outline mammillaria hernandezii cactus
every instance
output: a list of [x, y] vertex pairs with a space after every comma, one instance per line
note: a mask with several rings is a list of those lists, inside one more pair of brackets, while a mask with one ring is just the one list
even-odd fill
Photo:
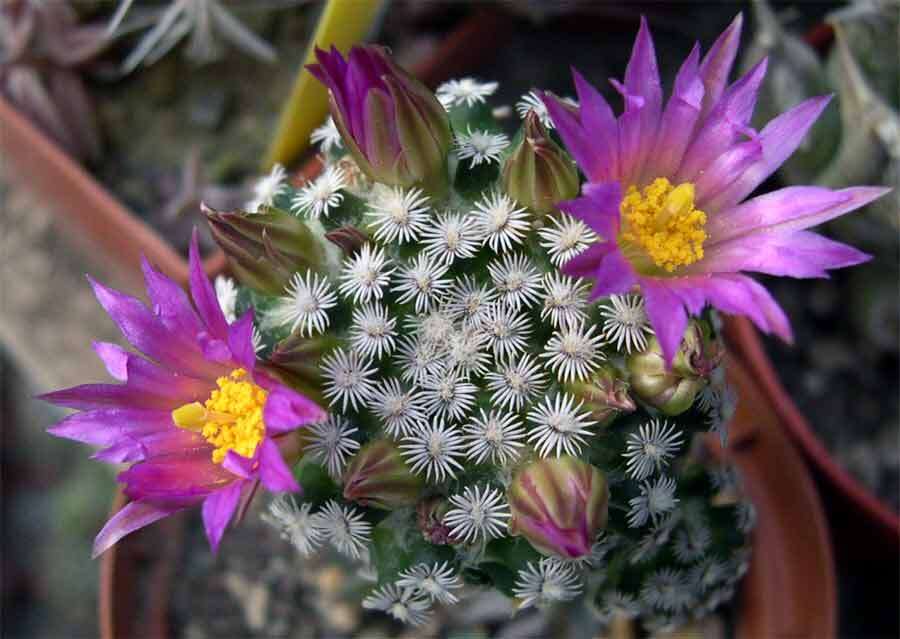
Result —
[[[762, 330], [790, 339], [790, 323], [768, 292], [745, 271], [809, 278], [865, 260], [868, 256], [805, 230], [873, 200], [883, 189], [795, 187], [746, 199], [788, 157], [828, 100], [808, 99], [756, 132], [749, 124], [765, 64], [728, 85], [742, 21], [738, 17], [703, 57], [696, 46], [677, 74], [671, 99], [664, 103], [652, 39], [643, 22], [623, 82], [612, 83], [625, 99], [625, 111], [617, 118], [600, 93], [575, 73], [578, 102], [533, 91], [516, 106], [525, 123], [511, 140], [487, 100], [497, 86], [467, 78], [446, 83], [433, 94], [395, 64], [379, 46], [321, 52], [311, 70], [330, 90], [333, 119], [313, 134], [325, 160], [321, 174], [301, 185], [289, 185], [280, 166], [259, 185], [251, 212], [206, 213], [239, 281], [218, 280], [216, 290], [226, 321], [239, 323], [256, 350], [256, 375], [269, 388], [289, 387], [303, 395], [260, 395], [251, 415], [216, 412], [217, 398], [176, 410], [174, 428], [212, 430], [226, 471], [256, 478], [254, 442], [273, 429], [267, 418], [298, 414], [305, 397], [319, 402], [329, 414], [294, 432], [277, 421], [277, 432], [297, 445], [276, 442], [286, 460], [301, 456], [293, 471], [302, 492], [276, 497], [267, 516], [304, 556], [326, 545], [366, 567], [376, 582], [361, 604], [414, 625], [426, 621], [431, 606], [456, 603], [468, 587], [494, 588], [516, 599], [520, 608], [583, 601], [600, 621], [639, 616], [647, 628], [670, 627], [728, 602], [748, 562], [747, 535], [755, 518], [731, 470], [709, 466], [702, 449], [712, 430], [725, 442], [735, 399], [725, 383], [717, 310], [749, 316]], [[225, 347], [201, 333], [199, 343], [206, 359], [227, 355]], [[209, 304], [195, 272], [196, 303]], [[245, 420], [257, 429], [252, 437], [237, 432]]]

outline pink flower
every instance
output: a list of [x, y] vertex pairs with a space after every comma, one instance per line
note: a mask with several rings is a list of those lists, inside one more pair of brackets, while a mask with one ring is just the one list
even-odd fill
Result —
[[272, 492], [297, 491], [298, 486], [280, 450], [289, 445], [289, 432], [325, 417], [324, 411], [312, 401], [256, 370], [256, 360], [251, 338], [253, 319], [251, 311], [229, 326], [212, 288], [201, 267], [195, 232], [190, 250], [190, 289], [194, 304], [177, 284], [142, 261], [151, 309], [140, 301], [90, 280], [98, 300], [126, 338], [143, 356], [109, 343], [95, 343], [95, 350], [110, 372], [122, 384], [87, 384], [42, 395], [42, 400], [80, 410], [49, 429], [52, 434], [101, 447], [95, 458], [111, 463], [132, 463], [118, 478], [131, 502], [107, 523], [94, 541], [95, 558], [127, 534], [178, 511], [201, 503], [206, 533], [214, 552], [241, 498], [248, 497], [259, 481]]
[[753, 272], [795, 277], [827, 277], [827, 271], [865, 262], [870, 256], [805, 229], [858, 209], [887, 192], [885, 188], [857, 187], [835, 191], [814, 186], [795, 186], [745, 199], [791, 155], [829, 101], [829, 96], [808, 99], [756, 131], [749, 125], [766, 66], [764, 59], [731, 86], [726, 84], [739, 44], [741, 19], [739, 15], [702, 59], [697, 44], [677, 73], [671, 97], [664, 105], [653, 40], [643, 19], [623, 81], [611, 81], [624, 98], [625, 110], [617, 118], [603, 97], [576, 72], [572, 72], [580, 105], [575, 109], [547, 95], [543, 98], [563, 141], [588, 179], [579, 198], [560, 203], [559, 208], [586, 222], [602, 239], [562, 268], [567, 274], [595, 279], [592, 299], [639, 287], [645, 298], [648, 315], [668, 363], [674, 357], [689, 317], [710, 304], [724, 312], [748, 316], [761, 330], [791, 342], [792, 332], [786, 315], [764, 287], [744, 273]]

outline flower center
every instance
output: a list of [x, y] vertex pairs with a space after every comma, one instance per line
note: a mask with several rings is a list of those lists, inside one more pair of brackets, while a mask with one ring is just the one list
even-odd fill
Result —
[[232, 450], [244, 457], [251, 458], [265, 434], [263, 411], [268, 392], [246, 379], [247, 373], [243, 368], [237, 368], [226, 377], [217, 378], [217, 389], [212, 391], [205, 403], [195, 402], [183, 405], [172, 412], [172, 419], [177, 427], [199, 432], [213, 447], [212, 460], [216, 463], [221, 463], [228, 452]]
[[620, 206], [622, 226], [619, 238], [624, 253], [639, 271], [662, 269], [672, 273], [679, 267], [688, 265], [703, 258], [703, 244], [707, 237], [705, 230], [706, 214], [694, 206], [695, 187], [689, 181], [674, 187], [666, 178], [658, 178], [649, 185], [640, 190], [634, 185], [630, 186]]

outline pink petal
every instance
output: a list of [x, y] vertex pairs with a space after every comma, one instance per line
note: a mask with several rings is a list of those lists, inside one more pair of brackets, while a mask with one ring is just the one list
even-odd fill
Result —
[[627, 292], [637, 281], [637, 276], [631, 265], [619, 250], [615, 250], [606, 255], [593, 276], [596, 281], [595, 285], [590, 295], [590, 299], [597, 299], [598, 297]]
[[699, 57], [699, 44], [695, 46], [677, 74], [673, 94], [667, 104], [661, 120], [659, 132], [654, 149], [647, 161], [643, 174], [648, 177], [673, 175], [679, 166], [692, 136], [696, 122], [699, 116], [704, 94], [704, 87], [699, 75], [698, 65]]
[[141, 260], [148, 296], [154, 307], [154, 312], [166, 328], [172, 331], [194, 336], [202, 330], [201, 324], [187, 296], [178, 284], [153, 268], [143, 255]]
[[758, 90], [766, 72], [767, 60], [763, 59], [740, 79], [730, 86], [711, 112], [692, 141], [676, 174], [676, 183], [694, 181], [718, 160], [722, 154], [749, 134], [748, 124], [756, 102]]
[[764, 287], [750, 277], [739, 274], [721, 274], [709, 278], [704, 285], [705, 291], [710, 303], [721, 311], [731, 314], [748, 316], [760, 330], [766, 333], [774, 333], [790, 344], [793, 339], [790, 323], [785, 313]]
[[323, 409], [310, 399], [293, 390], [279, 384], [268, 396], [265, 404], [263, 417], [267, 433], [274, 435], [290, 432], [301, 426], [325, 419], [327, 415]]
[[139, 392], [165, 398], [178, 405], [206, 399], [213, 387], [210, 382], [185, 375], [177, 375], [134, 354], [128, 354], [126, 365], [127, 373], [127, 386]]
[[260, 464], [259, 477], [263, 485], [271, 492], [298, 492], [300, 488], [293, 476], [291, 470], [284, 461], [276, 443], [271, 439], [266, 437], [260, 446], [259, 457]]
[[256, 362], [256, 355], [252, 339], [254, 324], [253, 308], [251, 308], [239, 319], [228, 327], [228, 347], [234, 360], [238, 362], [245, 370], [252, 375]]
[[133, 408], [104, 408], [77, 413], [68, 416], [50, 428], [48, 432], [55, 436], [98, 446], [112, 446], [122, 437], [134, 438], [139, 435], [162, 431], [174, 428], [171, 419], [171, 411]]
[[741, 177], [745, 171], [762, 157], [763, 151], [761, 143], [756, 138], [749, 141], [737, 144], [723, 153], [706, 171], [699, 175], [695, 182], [695, 200], [696, 206], [708, 214], [717, 210], [708, 200], [717, 198], [726, 189]]
[[186, 373], [198, 377], [214, 379], [220, 373], [219, 368], [203, 359], [194, 341], [195, 336], [178, 334], [167, 329], [139, 300], [104, 286], [88, 277], [97, 299], [122, 332], [125, 338], [140, 351], [168, 368]]
[[581, 220], [605, 240], [613, 240], [618, 235], [619, 223], [619, 209], [622, 197], [621, 185], [617, 182], [597, 183], [587, 182], [582, 187], [582, 196], [576, 199], [560, 202], [558, 205], [561, 210]]
[[603, 161], [605, 156], [604, 150], [594, 143], [574, 113], [554, 97], [542, 94], [542, 100], [566, 148], [586, 176], [601, 175], [604, 171]]
[[111, 408], [161, 409], [167, 411], [171, 411], [177, 403], [170, 399], [158, 397], [124, 385], [114, 384], [86, 384], [39, 395], [37, 398], [59, 406], [84, 410]]
[[211, 494], [203, 501], [202, 514], [205, 531], [213, 554], [217, 552], [224, 531], [231, 519], [240, 498], [244, 482], [236, 481], [227, 487]]
[[126, 535], [155, 522], [176, 512], [182, 508], [167, 508], [140, 502], [133, 502], [128, 504], [112, 517], [98, 534], [93, 544], [92, 558], [96, 558]]
[[717, 244], [708, 249], [703, 259], [685, 269], [689, 273], [728, 273], [742, 271], [753, 271], [772, 275], [802, 278], [827, 277], [827, 270], [847, 267], [865, 262], [871, 257], [848, 245], [833, 241], [808, 231], [751, 234]]
[[591, 246], [584, 252], [572, 258], [563, 265], [561, 269], [564, 274], [574, 277], [590, 278], [594, 278], [597, 271], [606, 255], [618, 249], [614, 242], [598, 242]]
[[645, 17], [641, 16], [640, 26], [626, 70], [624, 86], [628, 94], [641, 97], [639, 133], [640, 139], [637, 150], [637, 157], [630, 173], [635, 177], [640, 175], [647, 157], [655, 143], [662, 105], [662, 89], [653, 40]]
[[743, 171], [743, 175], [726, 189], [715, 197], [708, 205], [712, 211], [728, 208], [744, 199], [788, 159], [798, 147], [831, 99], [829, 95], [809, 99], [777, 117], [767, 124], [759, 134], [759, 141], [762, 146], [762, 155], [757, 161]]
[[710, 216], [706, 229], [710, 237], [707, 247], [748, 234], [781, 232], [803, 230], [836, 218], [865, 205], [889, 192], [889, 188], [875, 187], [855, 187], [834, 191], [823, 187], [799, 186], [784, 188], [758, 196], [726, 211]]
[[625, 110], [618, 119], [619, 163], [618, 179], [625, 185], [631, 185], [638, 181], [645, 156], [642, 152], [643, 144], [646, 137], [643, 128], [643, 117], [644, 101], [643, 97], [626, 94], [626, 88], [615, 80], [611, 80], [612, 84], [622, 93], [625, 99]]
[[589, 171], [583, 167], [588, 180], [595, 182], [603, 182], [614, 179], [618, 171], [618, 128], [614, 112], [600, 93], [584, 79], [578, 71], [573, 68], [572, 72], [579, 104], [579, 113], [581, 124], [585, 132], [585, 137], [593, 146], [596, 152], [593, 160], [594, 164]]
[[250, 479], [256, 476], [258, 464], [258, 456], [259, 450], [256, 451], [253, 458], [248, 458], [241, 455], [230, 449], [226, 454], [223, 460], [222, 467], [231, 473], [243, 479]]
[[641, 289], [644, 295], [647, 314], [661, 347], [667, 366], [671, 364], [680, 347], [683, 335], [687, 327], [688, 317], [681, 299], [668, 288], [662, 279], [656, 278], [640, 278]]
[[705, 91], [700, 118], [701, 123], [719, 100], [727, 83], [740, 43], [743, 18], [740, 12], [728, 27], [718, 38], [704, 58], [700, 67], [700, 74], [705, 87]]
[[134, 500], [141, 500], [164, 504], [183, 505], [193, 504], [234, 481], [234, 475], [211, 459], [211, 448], [206, 445], [196, 449], [182, 451], [177, 454], [163, 456], [146, 460], [135, 465], [119, 474], [118, 481], [127, 485], [123, 492]]
[[193, 230], [189, 253], [189, 280], [191, 295], [200, 317], [213, 337], [223, 340], [227, 340], [227, 323], [216, 296], [213, 286], [205, 274], [199, 252], [198, 236], [197, 229]]
[[104, 364], [109, 374], [115, 379], [123, 382], [127, 380], [127, 374], [126, 365], [129, 355], [128, 351], [115, 344], [106, 342], [93, 342], [93, 348], [98, 356]]

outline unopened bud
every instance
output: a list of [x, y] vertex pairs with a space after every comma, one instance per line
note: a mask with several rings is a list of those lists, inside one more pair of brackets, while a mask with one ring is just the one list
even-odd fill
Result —
[[449, 509], [449, 504], [447, 500], [441, 497], [430, 497], [420, 502], [416, 508], [416, 520], [417, 526], [426, 541], [436, 545], [446, 545], [452, 543], [450, 528], [442, 522]]
[[445, 110], [432, 92], [395, 63], [382, 47], [369, 45], [353, 47], [346, 59], [334, 47], [329, 51], [316, 49], [317, 64], [308, 65], [307, 69], [329, 89], [330, 111], [347, 147], [362, 171], [375, 181], [390, 185], [407, 187], [417, 185], [431, 191], [439, 191], [447, 186], [447, 158], [451, 143], [449, 121]]
[[325, 251], [320, 241], [301, 220], [287, 213], [268, 207], [262, 207], [260, 213], [220, 212], [202, 204], [202, 209], [207, 218], [214, 239], [225, 253], [230, 270], [241, 283], [262, 293], [273, 295], [281, 295], [296, 271], [317, 270], [325, 263]]
[[598, 533], [606, 524], [608, 513], [608, 488], [604, 475], [600, 470], [574, 457], [565, 456], [535, 461], [518, 472], [509, 488], [507, 495], [512, 515], [509, 526], [511, 534], [523, 536], [542, 554], [572, 559], [588, 555]]
[[351, 226], [342, 226], [342, 227], [329, 231], [325, 235], [326, 239], [341, 248], [346, 256], [350, 256], [355, 255], [369, 240], [366, 234], [355, 227]]
[[628, 385], [618, 377], [614, 369], [608, 366], [603, 366], [588, 380], [576, 382], [570, 387], [577, 397], [583, 401], [586, 409], [590, 410], [594, 419], [600, 423], [608, 422], [619, 413], [629, 413], [634, 411], [636, 406], [628, 391]]
[[412, 505], [417, 501], [422, 485], [421, 479], [411, 471], [402, 457], [398, 448], [389, 440], [375, 440], [362, 447], [351, 460], [343, 475], [343, 497], [364, 506], [386, 509]]
[[638, 397], [667, 415], [674, 416], [684, 412], [692, 405], [697, 395], [708, 382], [707, 377], [721, 363], [722, 349], [720, 342], [709, 336], [708, 326], [692, 320], [685, 333], [683, 340], [670, 368], [666, 367], [661, 348], [657, 339], [652, 338], [643, 352], [633, 354], [628, 358], [627, 365], [630, 375], [631, 388]]
[[504, 164], [502, 176], [503, 188], [508, 195], [521, 204], [538, 213], [547, 213], [555, 209], [558, 202], [576, 197], [578, 193], [579, 185], [578, 175], [573, 162], [566, 152], [552, 140], [535, 112], [531, 111], [526, 117], [523, 127], [521, 139]]

